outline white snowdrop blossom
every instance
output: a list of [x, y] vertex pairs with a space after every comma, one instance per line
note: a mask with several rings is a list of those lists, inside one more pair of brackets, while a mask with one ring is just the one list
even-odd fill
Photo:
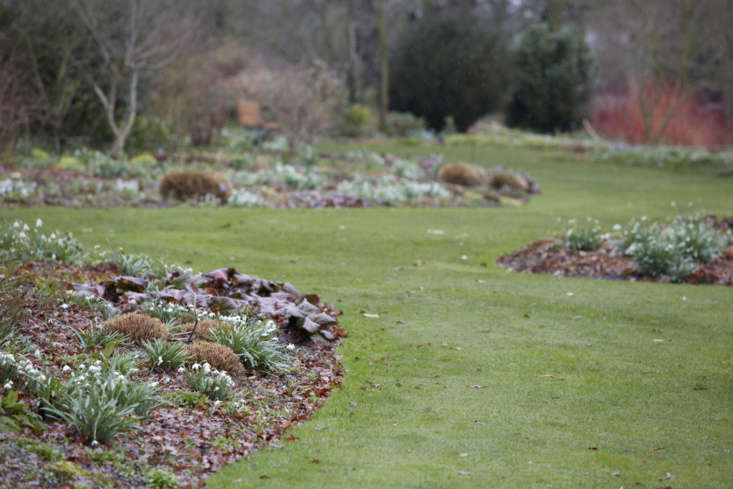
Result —
[[64, 365], [62, 369], [62, 373], [68, 373], [72, 371], [71, 367], [68, 365]]
[[295, 350], [295, 345], [293, 343], [289, 343], [287, 346], [287, 349], [291, 351]]
[[47, 381], [46, 375], [33, 365], [30, 360], [21, 355], [15, 356], [10, 353], [0, 352], [0, 370], [9, 371], [16, 380], [20, 380], [26, 383], [37, 384], [41, 384]]
[[8, 390], [12, 389], [13, 385], [13, 382], [14, 381], [10, 380], [5, 384], [3, 385], [4, 389]]
[[37, 228], [42, 226], [43, 224], [42, 220], [39, 217], [36, 222], [36, 226]]

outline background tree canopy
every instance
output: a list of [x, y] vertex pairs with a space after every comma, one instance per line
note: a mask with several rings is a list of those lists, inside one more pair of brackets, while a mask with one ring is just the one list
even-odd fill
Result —
[[548, 133], [577, 129], [587, 114], [587, 105], [592, 89], [592, 71], [593, 63], [590, 51], [581, 35], [565, 28], [553, 32], [547, 24], [541, 23], [529, 28], [519, 36], [512, 48], [516, 70], [512, 82], [514, 88], [506, 112], [506, 120], [509, 125], [522, 127]]
[[504, 41], [499, 33], [489, 29], [468, 11], [446, 11], [430, 14], [411, 26], [394, 52], [391, 64], [390, 103], [392, 110], [410, 112], [425, 119], [429, 127], [436, 130], [442, 130], [447, 117], [452, 117], [458, 130], [464, 131], [480, 117], [497, 109], [504, 93], [511, 69]]

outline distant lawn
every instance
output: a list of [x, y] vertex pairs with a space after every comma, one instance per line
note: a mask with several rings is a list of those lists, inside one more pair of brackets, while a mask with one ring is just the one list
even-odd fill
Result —
[[274, 280], [290, 279], [302, 291], [313, 291], [345, 312], [340, 322], [351, 334], [340, 349], [348, 372], [343, 389], [334, 393], [315, 419], [290, 432], [297, 441], [281, 441], [209, 479], [210, 488], [260, 487], [337, 488], [528, 488], [722, 488], [733, 487], [733, 290], [725, 287], [616, 282], [514, 274], [494, 265], [495, 257], [563, 229], [556, 219], [595, 217], [608, 226], [641, 215], [662, 217], [689, 210], [733, 214], [733, 181], [686, 172], [590, 163], [563, 154], [497, 149], [387, 147], [383, 150], [408, 154], [447, 151], [450, 157], [492, 166], [500, 163], [531, 172], [544, 192], [523, 208], [463, 209], [359, 209], [325, 210], [135, 209], [106, 210], [24, 209], [0, 211], [2, 217], [44, 218], [44, 227], [68, 229], [87, 243], [146, 253], [203, 270], [227, 265]]

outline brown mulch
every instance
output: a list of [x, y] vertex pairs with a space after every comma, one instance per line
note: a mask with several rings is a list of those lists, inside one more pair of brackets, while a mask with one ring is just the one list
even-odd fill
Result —
[[[495, 262], [499, 265], [515, 271], [531, 273], [551, 274], [562, 277], [587, 277], [601, 279], [660, 282], [660, 278], [644, 276], [638, 273], [630, 257], [618, 253], [610, 243], [606, 242], [597, 251], [568, 251], [555, 239], [536, 241], [513, 253], [499, 257]], [[685, 279], [682, 283], [698, 284], [733, 285], [733, 247], [730, 247], [709, 263], [702, 265], [691, 275]]]
[[[268, 444], [298, 440], [294, 437], [283, 437], [286, 430], [310, 418], [323, 403], [332, 389], [340, 388], [343, 372], [337, 350], [339, 341], [299, 343], [294, 353], [296, 369], [280, 375], [251, 371], [235, 378], [237, 397], [246, 403], [247, 409], [237, 415], [228, 415], [211, 401], [193, 406], [159, 407], [141, 426], [140, 430], [118, 434], [108, 446], [93, 447], [61, 422], [44, 419], [47, 429], [39, 434], [26, 429], [20, 434], [0, 432], [0, 487], [54, 488], [71, 487], [76, 483], [85, 483], [93, 487], [146, 487], [146, 471], [155, 468], [171, 471], [177, 476], [180, 488], [204, 487], [206, 476]], [[1, 281], [12, 281], [13, 287], [3, 287], [0, 291], [3, 312], [12, 309], [20, 312], [18, 331], [29, 338], [38, 351], [25, 355], [37, 367], [43, 367], [56, 376], [63, 376], [62, 367], [71, 362], [71, 356], [82, 354], [71, 328], [80, 328], [102, 319], [96, 313], [67, 299], [66, 291], [72, 282], [103, 280], [111, 273], [107, 264], [91, 267], [36, 263], [12, 267], [0, 267]], [[65, 478], [50, 475], [47, 461], [23, 447], [22, 438], [37, 440], [59, 448], [64, 460], [72, 462], [88, 473]], [[153, 380], [159, 382], [161, 394], [190, 390], [184, 374], [155, 372], [144, 366], [132, 378], [141, 381]], [[32, 407], [34, 400], [21, 393], [20, 398]]]

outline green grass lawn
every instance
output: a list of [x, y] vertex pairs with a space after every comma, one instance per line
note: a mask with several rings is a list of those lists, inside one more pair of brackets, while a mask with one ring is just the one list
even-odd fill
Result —
[[[529, 488], [733, 488], [733, 290], [727, 287], [617, 282], [515, 274], [494, 265], [497, 256], [564, 229], [557, 219], [595, 217], [608, 227], [637, 216], [662, 217], [689, 210], [733, 214], [733, 181], [694, 173], [594, 164], [556, 153], [449, 148], [449, 157], [489, 165], [503, 164], [530, 171], [544, 192], [522, 208], [460, 209], [230, 210], [219, 209], [107, 210], [30, 209], [0, 210], [2, 217], [44, 218], [46, 228], [68, 229], [87, 243], [145, 253], [202, 270], [232, 265], [244, 272], [293, 283], [302, 291], [315, 292], [344, 311], [340, 322], [351, 334], [341, 348], [347, 373], [343, 389], [335, 392], [313, 420], [290, 432], [299, 440], [279, 443], [209, 478], [210, 488], [260, 487], [307, 488]], [[431, 149], [388, 147], [388, 151], [413, 154]]]

